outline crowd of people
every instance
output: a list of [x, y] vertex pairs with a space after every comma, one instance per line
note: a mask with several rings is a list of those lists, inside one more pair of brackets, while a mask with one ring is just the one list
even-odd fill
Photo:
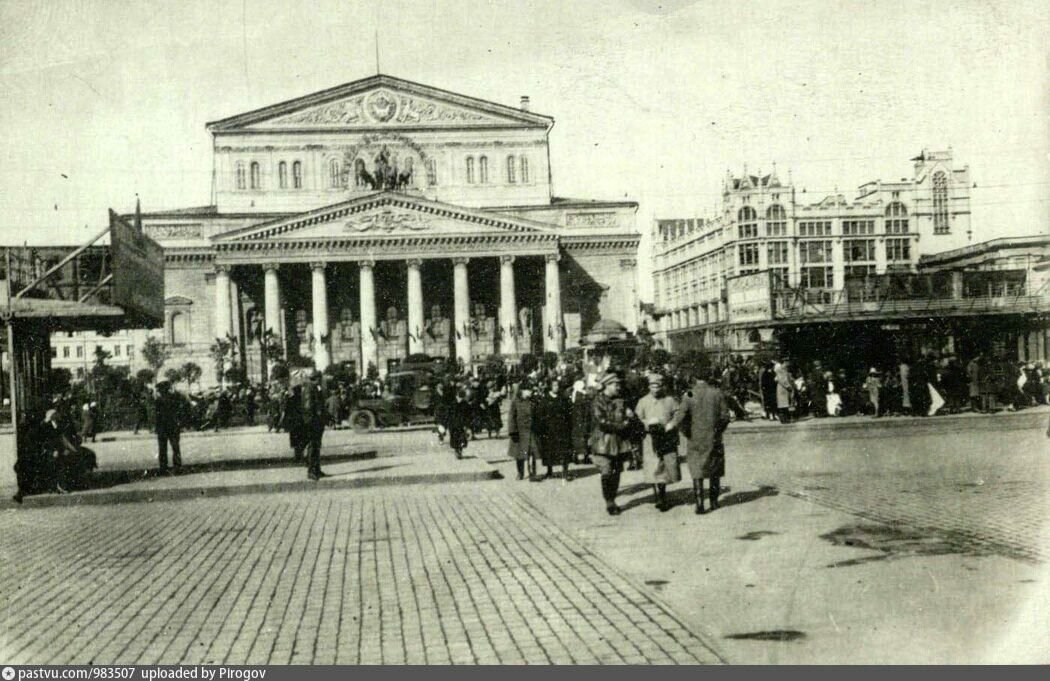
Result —
[[[573, 466], [597, 467], [609, 513], [618, 513], [615, 501], [621, 471], [645, 468], [658, 507], [666, 508], [666, 485], [680, 481], [679, 459], [688, 462], [698, 512], [704, 512], [704, 479], [710, 480], [705, 498], [716, 507], [724, 465], [721, 433], [732, 419], [766, 418], [787, 424], [807, 416], [822, 418], [864, 413], [873, 417], [1019, 409], [1050, 402], [1050, 367], [1041, 362], [1012, 363], [977, 354], [964, 365], [952, 357], [904, 357], [892, 367], [862, 371], [826, 366], [821, 362], [765, 361], [731, 355], [720, 364], [690, 367], [668, 362], [660, 366], [633, 366], [620, 370], [562, 361], [528, 368], [491, 366], [476, 374], [454, 365], [433, 371], [425, 388], [429, 393], [436, 435], [460, 458], [473, 439], [506, 435], [519, 480], [573, 479]], [[182, 468], [179, 434], [186, 430], [221, 430], [236, 421], [252, 426], [262, 412], [269, 432], [287, 432], [293, 459], [305, 462], [309, 479], [320, 479], [320, 442], [325, 428], [345, 423], [361, 400], [387, 396], [390, 387], [377, 378], [339, 380], [310, 370], [266, 386], [245, 385], [184, 394], [163, 380], [137, 402], [135, 432], [148, 427], [157, 435], [160, 474], [175, 474]], [[80, 404], [67, 393], [58, 395], [33, 434], [40, 444], [36, 455], [20, 458], [17, 467], [20, 493], [63, 492], [82, 486], [96, 459], [85, 444], [96, 440], [104, 421], [96, 401]]]

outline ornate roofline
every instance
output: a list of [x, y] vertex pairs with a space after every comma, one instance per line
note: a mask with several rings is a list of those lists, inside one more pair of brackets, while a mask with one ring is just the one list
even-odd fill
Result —
[[391, 76], [379, 74], [258, 109], [207, 123], [206, 130], [215, 133], [229, 131], [312, 106], [327, 103], [378, 86], [384, 86], [442, 100], [461, 106], [482, 110], [493, 115], [511, 118], [526, 126], [549, 129], [554, 123], [553, 118], [547, 116], [433, 87]]

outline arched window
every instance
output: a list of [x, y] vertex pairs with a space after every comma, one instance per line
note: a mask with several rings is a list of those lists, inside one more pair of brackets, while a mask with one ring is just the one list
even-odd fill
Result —
[[909, 232], [908, 223], [908, 213], [904, 204], [898, 201], [894, 201], [888, 205], [885, 214], [885, 232], [889, 234], [903, 234]]
[[520, 156], [520, 179], [521, 183], [525, 184], [529, 183], [529, 165], [528, 160], [526, 156]]
[[293, 188], [298, 189], [302, 188], [302, 166], [300, 161], [294, 161], [292, 167]]
[[330, 188], [334, 189], [341, 187], [341, 173], [340, 164], [337, 159], [331, 159], [329, 165], [329, 172]]
[[767, 236], [784, 236], [787, 232], [786, 214], [784, 208], [778, 204], [773, 204], [767, 209], [766, 218], [766, 226]]
[[942, 171], [938, 171], [933, 176], [933, 212], [934, 234], [947, 234], [950, 230], [949, 222], [948, 199], [948, 186], [946, 174]]
[[354, 162], [354, 185], [358, 188], [368, 188], [368, 183], [365, 177], [366, 166], [363, 159], [358, 158]]
[[407, 179], [406, 185], [412, 186], [412, 179], [414, 168], [414, 162], [413, 157], [407, 155], [404, 161], [404, 167], [402, 172]]
[[427, 159], [426, 166], [427, 182], [428, 186], [437, 186], [437, 170], [436, 161], [433, 159]]
[[472, 184], [475, 182], [474, 165], [474, 157], [467, 157], [466, 162], [466, 180], [468, 184]]
[[280, 189], [287, 189], [287, 165], [285, 161], [280, 161], [278, 167], [278, 178], [279, 180], [278, 184]]
[[250, 166], [250, 175], [251, 189], [261, 189], [261, 174], [259, 162], [252, 162]]
[[508, 156], [506, 160], [506, 166], [507, 182], [513, 185], [516, 181], [516, 159], [512, 156]]
[[244, 162], [238, 162], [236, 165], [236, 188], [240, 190], [246, 189], [246, 176]]
[[487, 156], [481, 156], [479, 159], [479, 180], [481, 184], [488, 184], [488, 161]]
[[750, 206], [744, 206], [738, 212], [738, 229], [739, 239], [758, 237], [757, 212]]

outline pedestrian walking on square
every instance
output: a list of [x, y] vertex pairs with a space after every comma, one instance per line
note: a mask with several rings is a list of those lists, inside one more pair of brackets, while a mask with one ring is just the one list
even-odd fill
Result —
[[81, 430], [80, 434], [82, 441], [88, 441], [95, 442], [97, 435], [97, 403], [93, 402], [83, 404], [81, 420]]
[[601, 481], [602, 493], [609, 515], [617, 515], [621, 512], [615, 501], [619, 486], [624, 456], [630, 455], [630, 445], [626, 438], [633, 413], [625, 407], [623, 400], [619, 398], [620, 390], [620, 378], [612, 373], [606, 373], [599, 381], [600, 391], [594, 400], [592, 410], [594, 427], [591, 444], [592, 458], [598, 469]]
[[871, 368], [868, 376], [864, 383], [864, 388], [868, 394], [869, 401], [873, 410], [873, 418], [879, 418], [882, 414], [882, 404], [881, 400], [883, 388], [883, 382], [876, 368]]
[[646, 437], [643, 443], [644, 467], [648, 478], [654, 487], [654, 499], [656, 508], [662, 512], [670, 508], [667, 501], [666, 490], [667, 485], [679, 482], [681, 478], [678, 456], [679, 434], [676, 428], [667, 431], [666, 426], [671, 422], [678, 407], [677, 401], [664, 390], [664, 377], [655, 373], [648, 376], [649, 393], [641, 398], [636, 407], [636, 416], [646, 428]]
[[515, 460], [518, 480], [523, 480], [527, 463], [531, 480], [535, 478], [535, 462], [539, 453], [537, 439], [535, 433], [531, 382], [525, 380], [519, 385], [517, 393], [511, 400], [507, 421], [509, 440], [508, 455]]
[[332, 390], [326, 400], [326, 412], [329, 426], [337, 426], [341, 423], [342, 403], [340, 392], [336, 390]]
[[309, 380], [302, 388], [302, 417], [307, 444], [307, 459], [308, 479], [315, 481], [325, 476], [320, 466], [320, 454], [326, 419], [324, 400], [321, 385], [322, 374], [316, 370], [311, 373]]
[[302, 385], [295, 385], [282, 393], [282, 413], [281, 422], [289, 437], [289, 444], [293, 452], [293, 459], [297, 461], [303, 460], [308, 443], [308, 431], [304, 422], [302, 396], [303, 389]]
[[172, 390], [170, 381], [163, 380], [156, 384], [157, 396], [155, 402], [155, 429], [158, 445], [159, 471], [165, 475], [169, 472], [168, 461], [168, 445], [172, 447], [172, 467], [176, 473], [181, 469], [182, 463], [180, 444], [180, 436], [185, 417], [185, 408], [182, 398]]
[[691, 394], [687, 393], [665, 429], [669, 432], [676, 428], [682, 427], [687, 439], [686, 458], [693, 484], [696, 514], [704, 514], [704, 478], [709, 480], [708, 498], [711, 510], [717, 509], [720, 492], [720, 478], [725, 475], [725, 455], [723, 434], [730, 421], [730, 411], [722, 391], [712, 385], [709, 378], [702, 375], [697, 378]]
[[463, 449], [467, 447], [470, 437], [470, 429], [473, 419], [473, 409], [469, 400], [470, 396], [469, 391], [464, 386], [456, 391], [455, 401], [451, 403], [447, 417], [448, 425], [449, 444], [455, 453], [456, 459], [461, 459]]
[[794, 405], [795, 395], [795, 386], [787, 367], [786, 363], [775, 363], [774, 370], [776, 385], [776, 400], [777, 412], [780, 423], [785, 424], [790, 421], [790, 414]]
[[572, 441], [574, 462], [578, 464], [591, 464], [589, 444], [589, 437], [591, 430], [592, 410], [592, 401], [583, 380], [577, 380], [573, 386], [571, 399], [572, 405]]
[[553, 478], [553, 468], [557, 466], [562, 468], [562, 478], [564, 482], [570, 481], [569, 462], [572, 455], [571, 439], [565, 436], [571, 432], [571, 403], [562, 390], [559, 380], [553, 377], [548, 383], [548, 388], [545, 394], [537, 399], [534, 409], [534, 422], [540, 456], [546, 469], [545, 479]]
[[148, 389], [144, 389], [140, 395], [135, 407], [135, 413], [134, 434], [138, 434], [139, 430], [143, 427], [149, 427], [149, 405], [151, 401]]
[[760, 374], [759, 381], [759, 386], [765, 418], [772, 420], [777, 420], [777, 379], [773, 362], [768, 362], [763, 368]]
[[984, 411], [981, 398], [982, 370], [982, 355], [978, 354], [967, 363], [966, 371], [968, 382], [968, 393], [972, 411], [979, 412]]

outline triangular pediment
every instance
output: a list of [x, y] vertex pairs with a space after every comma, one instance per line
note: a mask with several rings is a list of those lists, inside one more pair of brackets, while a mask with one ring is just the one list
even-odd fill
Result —
[[424, 127], [547, 127], [554, 121], [548, 117], [494, 103], [457, 94], [388, 76], [379, 75], [207, 124], [212, 132], [240, 130], [344, 130], [413, 129]]
[[556, 238], [554, 227], [529, 220], [461, 207], [394, 192], [378, 192], [305, 213], [233, 231], [213, 237], [215, 243], [332, 240], [413, 237], [499, 235], [529, 234]]

